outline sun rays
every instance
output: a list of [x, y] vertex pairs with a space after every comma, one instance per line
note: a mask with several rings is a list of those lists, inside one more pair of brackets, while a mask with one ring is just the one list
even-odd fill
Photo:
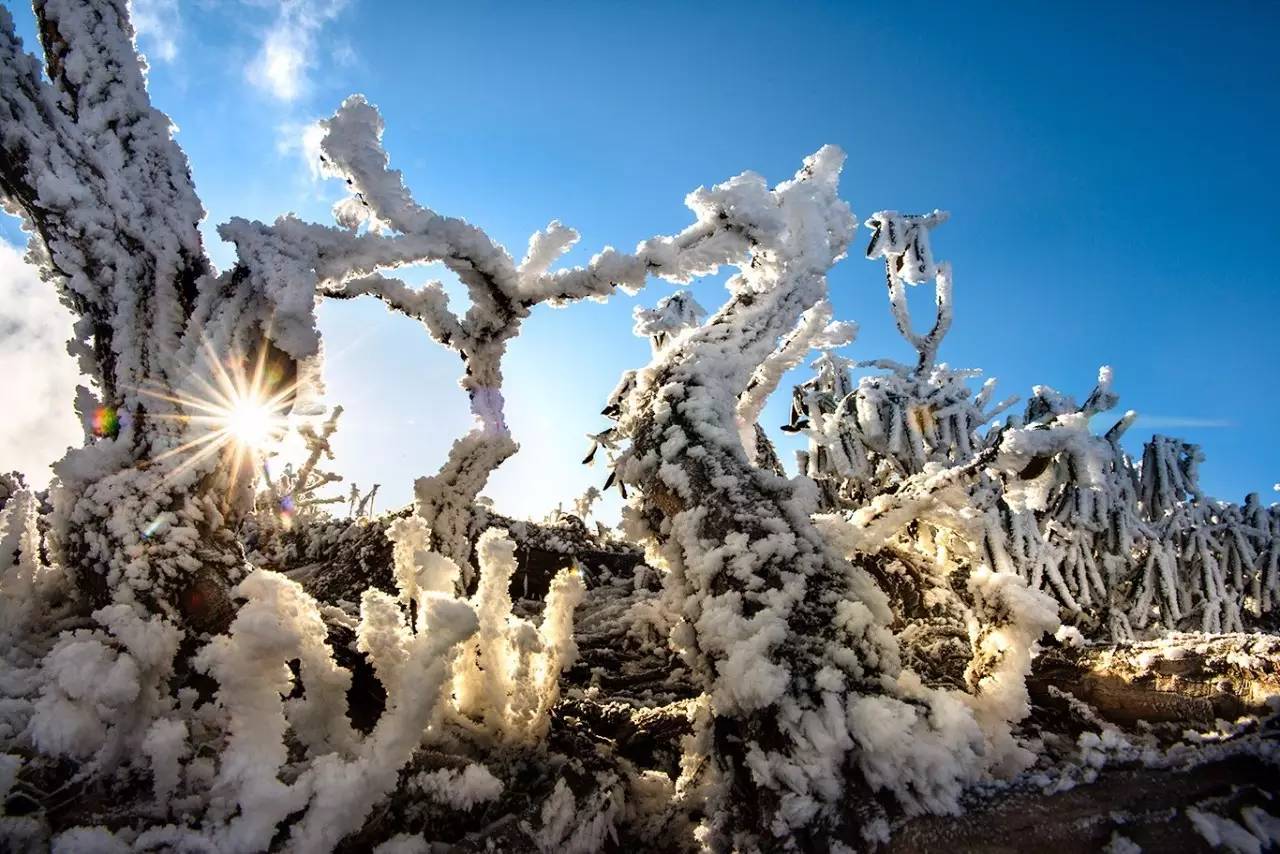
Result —
[[218, 359], [212, 347], [206, 342], [202, 352], [207, 371], [191, 370], [185, 389], [171, 393], [139, 388], [142, 395], [174, 404], [178, 411], [171, 413], [152, 413], [148, 417], [179, 421], [188, 426], [186, 441], [153, 457], [152, 464], [181, 457], [180, 463], [164, 475], [167, 481], [216, 454], [223, 452], [232, 490], [243, 471], [256, 471], [264, 457], [282, 439], [287, 427], [287, 415], [297, 392], [298, 382], [268, 358], [269, 346], [260, 347], [251, 368], [246, 370], [246, 358], [234, 358], [225, 363]]

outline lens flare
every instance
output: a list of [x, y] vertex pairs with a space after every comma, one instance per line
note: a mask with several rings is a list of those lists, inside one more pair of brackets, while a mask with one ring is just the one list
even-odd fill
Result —
[[[172, 394], [139, 389], [145, 395], [175, 404], [178, 411], [173, 413], [151, 413], [150, 417], [177, 420], [187, 426], [188, 441], [159, 455], [153, 462], [182, 455], [182, 463], [165, 476], [172, 477], [216, 453], [226, 453], [232, 487], [243, 472], [258, 472], [260, 462], [283, 436], [286, 426], [286, 417], [297, 391], [297, 383], [286, 383], [280, 367], [268, 365], [266, 346], [260, 350], [250, 372], [245, 369], [245, 359], [234, 358], [223, 364], [206, 343], [205, 351], [209, 372], [202, 374], [193, 372], [187, 381], [190, 390]], [[103, 421], [115, 430], [114, 412]]]
[[279, 501], [278, 517], [286, 530], [291, 529], [296, 510], [294, 499], [290, 496], [286, 496]]
[[142, 535], [144, 539], [149, 539], [155, 536], [163, 527], [166, 521], [163, 515], [153, 519], [143, 531]]
[[92, 418], [92, 427], [94, 435], [101, 438], [114, 437], [119, 431], [119, 417], [115, 408], [107, 406], [101, 406], [96, 409]]

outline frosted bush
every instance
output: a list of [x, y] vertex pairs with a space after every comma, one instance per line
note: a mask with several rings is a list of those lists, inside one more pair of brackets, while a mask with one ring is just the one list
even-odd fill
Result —
[[[215, 639], [196, 658], [196, 665], [218, 680], [218, 700], [226, 715], [227, 743], [222, 753], [210, 813], [225, 816], [212, 837], [229, 850], [254, 850], [267, 846], [278, 823], [293, 812], [307, 810], [292, 832], [293, 843], [305, 850], [329, 850], [348, 833], [359, 828], [370, 810], [396, 786], [399, 773], [426, 736], [429, 723], [446, 697], [453, 649], [476, 630], [477, 620], [469, 604], [434, 591], [417, 592], [418, 629], [408, 627], [397, 600], [376, 590], [365, 591], [357, 635], [387, 693], [386, 708], [370, 735], [361, 737], [352, 728], [345, 714], [350, 674], [334, 662], [325, 641], [327, 629], [314, 601], [295, 583], [275, 573], [257, 569], [235, 591], [246, 598], [228, 634]], [[284, 737], [289, 728], [304, 742], [311, 758], [307, 768], [290, 783], [280, 777], [287, 758]], [[284, 701], [294, 679], [287, 662], [293, 658], [299, 660], [298, 677], [305, 689], [302, 698]]]
[[[939, 542], [946, 541], [956, 557], [1015, 575], [1057, 599], [1061, 617], [1092, 635], [1124, 640], [1163, 629], [1194, 627], [1213, 632], [1242, 630], [1246, 611], [1256, 618], [1272, 609], [1280, 583], [1274, 509], [1267, 510], [1251, 495], [1243, 507], [1206, 499], [1198, 488], [1197, 468], [1202, 456], [1197, 446], [1155, 436], [1136, 462], [1118, 444], [1137, 416], [1128, 411], [1100, 436], [1092, 432], [1091, 419], [1118, 404], [1110, 368], [1100, 369], [1097, 384], [1083, 404], [1047, 386], [1035, 386], [1022, 414], [993, 422], [1016, 398], [992, 405], [993, 378], [975, 391], [968, 382], [980, 373], [935, 363], [939, 347], [953, 319], [950, 265], [934, 260], [928, 231], [946, 218], [938, 213], [920, 217], [882, 211], [868, 220], [875, 232], [867, 255], [885, 259], [891, 309], [899, 331], [919, 354], [915, 366], [880, 360], [853, 362], [826, 351], [814, 364], [815, 376], [794, 389], [790, 429], [807, 434], [810, 447], [800, 455], [801, 468], [818, 483], [826, 533], [847, 550], [877, 551], [895, 547], [932, 561]], [[935, 279], [937, 314], [930, 332], [914, 332], [904, 286]], [[852, 367], [888, 370], [852, 382]]]
[[550, 711], [559, 695], [559, 674], [575, 660], [577, 652], [572, 633], [572, 613], [586, 591], [580, 573], [573, 569], [562, 570], [553, 578], [544, 604], [541, 622], [537, 625], [513, 615], [510, 587], [515, 564], [515, 545], [504, 530], [488, 529], [476, 543], [481, 572], [477, 589], [470, 601], [477, 614], [479, 627], [476, 638], [465, 646], [458, 665], [455, 689], [458, 710], [464, 715], [481, 720], [483, 731], [489, 738], [508, 743], [535, 743], [546, 734]]

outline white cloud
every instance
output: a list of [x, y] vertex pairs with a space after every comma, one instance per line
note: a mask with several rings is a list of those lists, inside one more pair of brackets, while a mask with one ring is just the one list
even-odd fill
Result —
[[313, 181], [319, 180], [323, 175], [321, 167], [321, 142], [325, 133], [318, 120], [309, 123], [285, 122], [277, 126], [276, 152], [282, 156], [296, 155], [305, 163]]
[[171, 62], [177, 57], [177, 41], [181, 32], [181, 17], [177, 0], [131, 0], [131, 18], [142, 49], [149, 59], [155, 58], [165, 62]]
[[309, 85], [308, 72], [315, 66], [316, 41], [319, 30], [328, 22], [334, 19], [346, 4], [346, 0], [279, 0], [274, 22], [264, 34], [259, 51], [246, 70], [249, 81], [279, 100], [292, 101], [304, 93]]
[[331, 58], [338, 66], [348, 67], [356, 65], [357, 61], [357, 56], [354, 49], [349, 42], [343, 41], [334, 44], [329, 52]]
[[83, 381], [74, 360], [64, 349], [72, 329], [73, 315], [58, 302], [53, 286], [40, 280], [34, 268], [25, 263], [19, 250], [0, 240], [0, 363], [0, 376], [4, 377], [4, 417], [0, 419], [0, 471], [20, 470], [35, 487], [45, 487], [51, 477], [50, 464], [63, 456], [67, 447], [81, 445], [84, 437], [73, 407], [76, 385]]

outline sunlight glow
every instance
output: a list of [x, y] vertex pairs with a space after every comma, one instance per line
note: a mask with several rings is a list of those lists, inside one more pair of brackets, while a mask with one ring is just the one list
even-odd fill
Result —
[[226, 416], [226, 428], [233, 439], [255, 450], [260, 450], [269, 445], [279, 432], [276, 422], [277, 418], [267, 406], [265, 401], [256, 399], [237, 400]]
[[233, 359], [225, 366], [206, 343], [205, 351], [210, 369], [209, 380], [193, 373], [188, 381], [199, 391], [173, 395], [142, 389], [141, 393], [179, 405], [181, 413], [152, 415], [156, 417], [176, 419], [193, 427], [190, 440], [159, 455], [155, 461], [177, 456], [183, 456], [181, 463], [166, 476], [172, 477], [218, 452], [227, 453], [232, 487], [242, 471], [256, 471], [287, 430], [287, 414], [297, 390], [297, 384], [286, 382], [279, 369], [268, 364], [264, 347], [248, 372], [240, 359]]

